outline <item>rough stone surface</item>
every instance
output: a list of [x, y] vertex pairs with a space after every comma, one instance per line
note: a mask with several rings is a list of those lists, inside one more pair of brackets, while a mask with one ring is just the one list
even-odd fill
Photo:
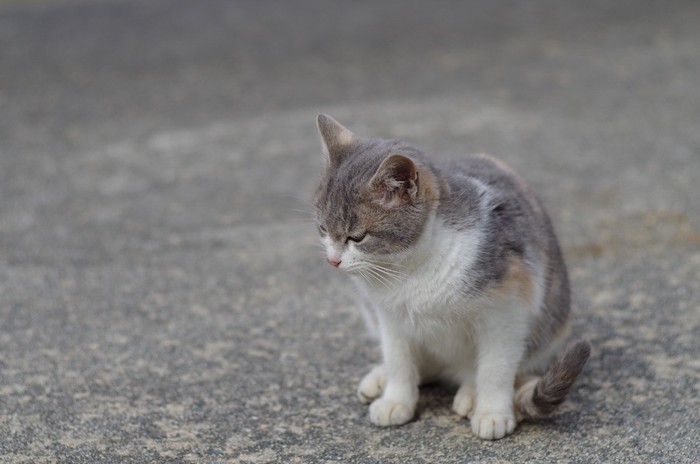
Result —
[[[0, 7], [0, 461], [94, 463], [163, 462], [700, 462], [700, 137], [700, 3], [695, 1], [483, 2], [156, 1], [1, 2]], [[574, 289], [574, 336], [592, 340], [593, 356], [571, 397], [551, 419], [520, 426], [512, 437], [491, 444], [473, 438], [468, 423], [450, 411], [453, 389], [441, 385], [423, 389], [416, 419], [401, 428], [380, 429], [369, 424], [366, 407], [355, 400], [355, 384], [380, 355], [365, 335], [348, 280], [325, 265], [318, 252], [308, 203], [318, 176], [320, 153], [313, 117], [322, 109], [363, 135], [405, 137], [439, 158], [484, 151], [503, 157], [529, 180], [549, 207], [565, 250]]]

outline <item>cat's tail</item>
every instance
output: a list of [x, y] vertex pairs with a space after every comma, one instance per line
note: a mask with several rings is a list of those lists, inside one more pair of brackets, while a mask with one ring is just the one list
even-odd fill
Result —
[[590, 356], [591, 346], [587, 341], [580, 341], [567, 350], [561, 358], [548, 367], [544, 375], [533, 379], [520, 386], [516, 392], [515, 399], [515, 412], [518, 420], [540, 418], [550, 414], [563, 402], [578, 376], [581, 372]]

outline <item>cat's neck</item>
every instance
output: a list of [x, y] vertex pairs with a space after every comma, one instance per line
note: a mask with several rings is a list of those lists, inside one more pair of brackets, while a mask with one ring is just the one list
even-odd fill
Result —
[[479, 227], [469, 230], [459, 230], [448, 225], [434, 209], [429, 215], [420, 237], [412, 248], [391, 257], [395, 270], [411, 276], [417, 276], [436, 273], [443, 273], [452, 269], [456, 272], [464, 272], [468, 273], [476, 261], [483, 234]]
[[432, 210], [429, 214], [420, 237], [412, 248], [396, 255], [396, 262], [407, 270], [418, 271], [439, 252], [443, 225], [437, 214], [436, 210]]

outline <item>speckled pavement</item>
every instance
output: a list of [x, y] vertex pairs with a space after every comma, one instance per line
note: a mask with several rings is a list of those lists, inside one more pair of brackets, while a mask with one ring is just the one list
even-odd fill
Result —
[[[700, 128], [700, 3], [691, 1], [541, 2], [492, 1], [447, 3], [280, 1], [39, 1], [0, 1], [0, 462], [16, 463], [251, 463], [650, 462], [689, 463], [700, 461]], [[527, 178], [549, 208], [568, 260], [574, 293], [574, 336], [591, 340], [593, 355], [569, 400], [549, 419], [521, 425], [514, 435], [494, 443], [473, 438], [467, 422], [450, 411], [454, 389], [440, 385], [423, 388], [416, 419], [401, 428], [374, 428], [355, 395], [356, 383], [380, 355], [365, 334], [348, 281], [319, 255], [308, 203], [319, 175], [320, 155], [314, 120], [318, 111], [328, 112], [361, 135], [407, 138], [438, 158], [485, 151], [502, 157]]]

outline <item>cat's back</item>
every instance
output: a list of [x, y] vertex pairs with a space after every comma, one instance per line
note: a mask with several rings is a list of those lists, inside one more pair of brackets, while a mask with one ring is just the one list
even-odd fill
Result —
[[444, 162], [438, 165], [442, 177], [446, 182], [448, 194], [442, 200], [439, 211], [449, 224], [455, 227], [467, 229], [478, 224], [489, 223], [492, 227], [522, 238], [519, 242], [545, 246], [545, 242], [537, 239], [544, 232], [548, 237], [552, 233], [550, 223], [540, 201], [523, 178], [505, 163], [491, 156], [482, 154]]
[[504, 162], [492, 156], [484, 154], [480, 154], [443, 162], [438, 165], [449, 186], [451, 195], [460, 197], [467, 193], [473, 196], [475, 192], [478, 197], [488, 196], [491, 203], [509, 201], [518, 203], [523, 202], [530, 204], [533, 208], [536, 215], [540, 214], [542, 209], [539, 201], [523, 178]]

